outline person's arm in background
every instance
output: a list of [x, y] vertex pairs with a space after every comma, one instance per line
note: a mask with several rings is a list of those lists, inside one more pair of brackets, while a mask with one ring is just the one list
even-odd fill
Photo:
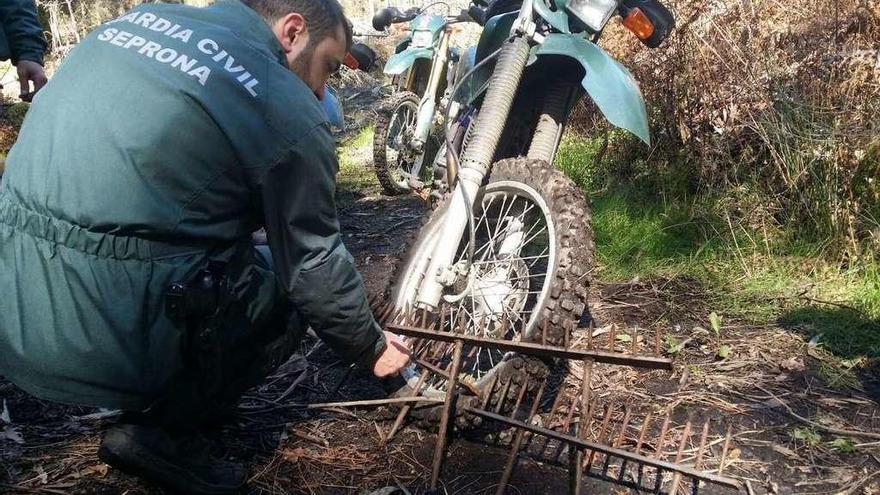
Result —
[[13, 63], [17, 68], [21, 89], [20, 95], [22, 99], [28, 100], [47, 83], [47, 79], [43, 66], [43, 58], [47, 47], [43, 31], [38, 19], [34, 0], [3, 0], [0, 4], [0, 22], [9, 44]]
[[395, 374], [409, 362], [409, 352], [398, 338], [381, 330], [370, 309], [362, 279], [356, 268], [352, 257], [343, 244], [337, 214], [335, 199], [337, 163], [333, 138], [325, 127], [319, 126], [302, 138], [283, 160], [267, 172], [262, 184], [262, 192], [267, 234], [277, 276], [300, 312], [322, 340], [345, 360], [360, 362], [371, 368], [376, 376], [383, 377]]

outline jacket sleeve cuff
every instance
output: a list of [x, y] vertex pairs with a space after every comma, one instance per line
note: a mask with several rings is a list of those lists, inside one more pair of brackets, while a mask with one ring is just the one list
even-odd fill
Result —
[[21, 61], [29, 61], [37, 63], [42, 66], [44, 65], [44, 61], [43, 54], [39, 51], [26, 51], [21, 53], [14, 56], [11, 61], [12, 61], [13, 65], [17, 65]]
[[387, 345], [386, 339], [381, 329], [376, 325], [378, 332], [375, 341], [364, 350], [356, 362], [360, 364], [366, 368], [371, 369], [379, 357], [385, 349]]

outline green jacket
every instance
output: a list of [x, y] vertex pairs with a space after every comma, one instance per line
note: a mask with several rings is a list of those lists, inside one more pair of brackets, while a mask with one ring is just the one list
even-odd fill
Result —
[[34, 0], [3, 0], [0, 4], [0, 60], [12, 60], [13, 64], [17, 64], [19, 60], [27, 60], [43, 64], [43, 58], [46, 46], [43, 30], [38, 20]]
[[238, 273], [233, 284], [238, 294], [253, 301], [248, 310], [251, 321], [258, 322], [281, 295], [291, 298], [301, 315], [329, 345], [347, 360], [370, 359], [385, 342], [368, 306], [362, 281], [342, 241], [335, 204], [336, 147], [323, 113], [311, 90], [287, 68], [281, 46], [260, 16], [237, 0], [227, 0], [204, 9], [175, 5], [146, 4], [100, 27], [73, 49], [50, 83], [37, 95], [9, 158], [0, 191], [0, 373], [34, 395], [51, 400], [137, 410], [149, 404], [182, 366], [182, 330], [165, 314], [163, 296], [169, 286], [205, 266], [210, 258], [228, 258], [249, 249], [249, 233], [265, 225], [276, 269], [275, 275], [254, 267]]

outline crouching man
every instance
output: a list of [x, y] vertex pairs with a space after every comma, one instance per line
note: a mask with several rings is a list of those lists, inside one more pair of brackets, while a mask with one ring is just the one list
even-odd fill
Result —
[[[107, 462], [177, 490], [193, 493], [232, 493], [244, 485], [244, 467], [208, 458], [198, 432], [290, 356], [309, 325], [339, 355], [370, 367], [378, 378], [396, 374], [409, 360], [408, 350], [394, 337], [381, 331], [368, 307], [363, 284], [340, 235], [334, 199], [337, 162], [333, 142], [320, 101], [327, 78], [338, 69], [352, 40], [350, 26], [336, 0], [223, 0], [205, 8], [150, 3], [98, 28], [70, 53], [53, 80], [35, 98], [0, 185], [0, 325], [0, 373], [31, 394], [48, 400], [126, 410], [121, 422], [106, 432], [98, 455]], [[250, 243], [250, 233], [265, 226], [270, 249], [258, 252]]]

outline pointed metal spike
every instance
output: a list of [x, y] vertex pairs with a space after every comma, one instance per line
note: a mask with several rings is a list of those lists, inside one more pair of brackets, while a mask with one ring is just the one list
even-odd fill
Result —
[[438, 331], [445, 331], [447, 316], [447, 312], [448, 314], [449, 307], [445, 305], [444, 304], [441, 308], [440, 315], [440, 321]]
[[648, 430], [652, 422], [653, 418], [653, 414], [649, 413], [644, 419], [637, 443], [635, 451], [636, 455], [641, 455], [642, 448], [644, 444], [644, 440]]
[[725, 439], [723, 446], [720, 463], [718, 469], [718, 473], [719, 475], [723, 474], [729, 450], [730, 444], [732, 437], [732, 428], [729, 424], [728, 426]]
[[[402, 407], [391, 429], [385, 438], [384, 443], [390, 442], [393, 438], [412, 408], [412, 404], [407, 404]], [[416, 398], [419, 394], [422, 386], [431, 372], [428, 370], [423, 370], [417, 383], [410, 395]]]
[[564, 339], [563, 344], [565, 349], [569, 349], [571, 346], [571, 339], [573, 330], [573, 326], [570, 321], [564, 320], [562, 323], [563, 333]]
[[665, 442], [665, 438], [667, 434], [671, 419], [670, 413], [667, 413], [661, 428], [661, 433], [657, 440], [657, 445], [655, 446], [654, 459], [660, 459], [663, 454], [663, 450]]
[[508, 377], [503, 389], [502, 393], [499, 397], [499, 399], [493, 412], [496, 414], [500, 413], [504, 403], [506, 402], [509, 391], [512, 384], [512, 377]]
[[631, 354], [636, 356], [638, 352], [637, 348], [638, 342], [638, 328], [633, 325], [631, 333]]
[[655, 328], [655, 355], [657, 356], [661, 356], [661, 336], [660, 329], [656, 327]]
[[[604, 416], [597, 439], [597, 443], [606, 443], [606, 432], [608, 428], [612, 414], [612, 405], [609, 404], [605, 406], [605, 412]], [[595, 449], [591, 452], [585, 467], [588, 469], [593, 465], [595, 459], [596, 453]]]
[[[692, 424], [690, 420], [688, 420], [685, 427], [679, 446], [677, 454], [675, 458], [675, 463], [677, 464], [681, 462], [683, 457], [684, 451], [689, 439], [691, 432]], [[670, 495], [677, 495], [679, 491], [682, 476], [681, 473], [675, 473], [672, 483], [672, 487], [670, 491]]]
[[530, 383], [530, 377], [526, 376], [525, 380], [523, 382], [520, 387], [515, 405], [512, 411], [511, 417], [515, 416], [521, 406], [526, 392]]
[[424, 329], [428, 329], [427, 325], [428, 311], [426, 308], [422, 308], [424, 309], [421, 309], [421, 316], [420, 327]]
[[487, 408], [493, 392], [499, 380], [499, 375], [496, 374], [493, 379], [488, 388], [486, 394], [481, 403], [481, 409], [485, 410]]
[[611, 329], [609, 333], [609, 349], [610, 351], [614, 351], [616, 346], [617, 326], [616, 324], [612, 324]]
[[592, 350], [593, 346], [593, 335], [595, 331], [595, 322], [591, 319], [589, 324], [587, 338], [587, 348], [588, 350]]
[[702, 430], [700, 442], [694, 465], [695, 469], [701, 469], [701, 465], [708, 438], [711, 420], [707, 420], [704, 425]]
[[624, 416], [620, 430], [612, 446], [616, 448], [620, 446], [625, 438], [626, 430], [628, 429], [631, 418], [631, 411], [629, 407], [626, 407]]

